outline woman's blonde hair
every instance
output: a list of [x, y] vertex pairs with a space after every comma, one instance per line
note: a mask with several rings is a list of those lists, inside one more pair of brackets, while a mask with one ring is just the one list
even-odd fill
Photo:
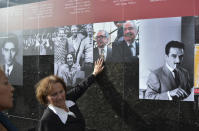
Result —
[[51, 76], [48, 76], [39, 81], [35, 86], [36, 90], [36, 97], [39, 102], [44, 105], [47, 105], [48, 103], [47, 97], [52, 89], [53, 85], [56, 83], [61, 83], [65, 91], [66, 91], [66, 85], [64, 81], [62, 80], [64, 79], [58, 78], [60, 77], [53, 75], [49, 75]]

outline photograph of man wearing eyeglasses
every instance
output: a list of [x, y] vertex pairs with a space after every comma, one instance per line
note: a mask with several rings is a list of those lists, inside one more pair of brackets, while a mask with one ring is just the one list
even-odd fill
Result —
[[95, 49], [94, 47], [93, 53], [94, 51], [93, 56], [93, 58], [95, 62], [98, 58], [103, 57], [103, 58], [105, 62], [109, 62], [111, 61], [112, 53], [112, 47], [111, 49], [108, 45], [109, 41], [109, 33], [107, 31], [103, 30], [99, 30], [96, 36], [97, 47]]

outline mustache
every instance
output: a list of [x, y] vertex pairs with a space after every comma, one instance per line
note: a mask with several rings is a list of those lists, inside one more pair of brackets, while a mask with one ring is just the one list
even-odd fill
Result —
[[98, 39], [98, 43], [101, 43], [99, 44], [103, 43], [103, 40], [100, 39], [99, 41]]
[[127, 33], [123, 36], [130, 37], [133, 35], [130, 31], [129, 33]]
[[181, 63], [175, 63], [176, 67], [182, 66], [181, 65]]

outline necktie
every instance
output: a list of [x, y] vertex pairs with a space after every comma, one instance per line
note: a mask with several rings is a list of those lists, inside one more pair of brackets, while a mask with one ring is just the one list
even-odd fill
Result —
[[89, 44], [92, 44], [92, 39], [90, 38]]
[[105, 59], [104, 52], [104, 48], [101, 49], [101, 53], [100, 57], [104, 59]]
[[173, 70], [175, 76], [175, 80], [177, 87], [180, 85], [180, 81], [178, 71], [177, 73], [176, 69]]
[[129, 48], [131, 52], [131, 56], [134, 56], [134, 48], [132, 44], [131, 45], [130, 43]]
[[9, 75], [9, 69], [7, 69], [6, 72], [7, 78]]

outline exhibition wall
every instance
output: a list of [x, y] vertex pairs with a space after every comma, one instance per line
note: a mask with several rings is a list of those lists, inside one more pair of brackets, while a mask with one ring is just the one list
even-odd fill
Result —
[[[38, 81], [48, 75], [56, 75], [62, 78], [66, 83], [69, 89], [79, 83], [92, 73], [94, 63], [102, 54], [99, 39], [102, 37], [108, 39], [104, 46], [107, 50], [104, 59], [105, 70], [96, 78], [96, 81], [77, 102], [78, 105], [86, 121], [86, 131], [97, 131], [157, 131], [161, 130], [170, 131], [199, 130], [199, 118], [198, 120], [199, 106], [198, 100], [199, 88], [198, 83], [199, 77], [198, 73], [199, 67], [198, 57], [199, 31], [199, 0], [0, 0], [0, 65], [6, 73], [6, 64], [10, 61], [14, 61], [13, 69], [16, 69], [9, 81], [15, 89], [14, 96], [14, 106], [12, 109], [5, 111], [9, 118], [20, 131], [37, 131], [39, 121], [46, 107], [39, 104], [35, 96], [35, 86]], [[189, 91], [188, 96], [179, 100], [171, 100], [167, 97], [162, 99], [157, 96], [150, 98], [148, 96], [148, 89], [156, 86], [151, 80], [151, 74], [165, 64], [167, 56], [165, 53], [165, 45], [172, 41], [184, 42], [183, 59], [181, 66], [188, 74], [188, 84], [185, 88]], [[122, 49], [125, 41], [125, 23], [129, 22], [133, 25], [132, 30], [134, 30], [134, 47], [132, 55]], [[18, 39], [13, 43], [15, 43], [14, 55], [6, 59], [6, 51], [4, 46], [5, 42], [10, 36]], [[101, 31], [105, 32], [105, 36], [98, 36]], [[68, 61], [69, 53], [72, 57], [72, 61]], [[160, 89], [154, 90], [154, 92], [159, 92]]]

